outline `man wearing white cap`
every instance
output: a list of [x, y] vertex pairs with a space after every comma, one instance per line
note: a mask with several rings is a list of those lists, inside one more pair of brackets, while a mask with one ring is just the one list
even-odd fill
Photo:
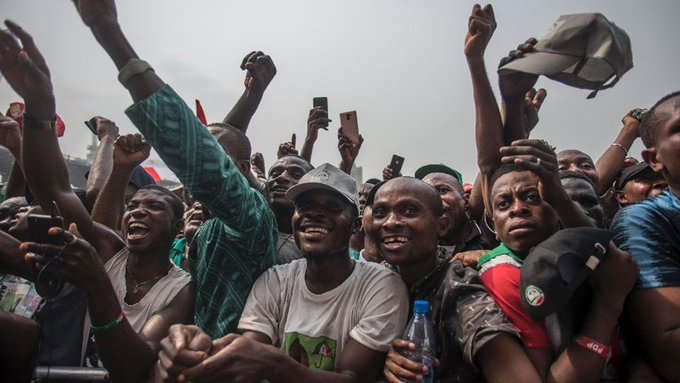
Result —
[[323, 164], [305, 175], [285, 194], [295, 205], [292, 225], [296, 243], [304, 255], [303, 259], [269, 269], [255, 282], [239, 324], [240, 336], [234, 334], [212, 341], [195, 326], [173, 325], [161, 351], [161, 376], [193, 381], [208, 376], [232, 381], [249, 381], [256, 380], [310, 382], [353, 382], [375, 380], [382, 369], [384, 359], [393, 339], [401, 335], [405, 325], [409, 307], [405, 285], [397, 274], [377, 264], [356, 262], [348, 256], [350, 235], [357, 229], [359, 207], [356, 183], [351, 177], [330, 164]]

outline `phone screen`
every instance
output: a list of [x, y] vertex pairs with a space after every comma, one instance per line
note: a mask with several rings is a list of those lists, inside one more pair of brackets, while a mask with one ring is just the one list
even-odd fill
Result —
[[313, 108], [320, 107], [325, 110], [328, 111], [328, 101], [326, 97], [315, 97], [313, 100]]

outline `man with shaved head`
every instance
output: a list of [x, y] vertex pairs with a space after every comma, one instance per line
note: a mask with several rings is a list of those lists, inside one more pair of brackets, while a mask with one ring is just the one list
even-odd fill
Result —
[[[408, 286], [411, 301], [421, 299], [430, 302], [432, 309], [431, 319], [435, 328], [439, 365], [434, 372], [435, 381], [477, 382], [480, 378], [479, 371], [474, 365], [478, 365], [490, 381], [494, 371], [503, 371], [506, 381], [529, 381], [522, 373], [533, 368], [515, 368], [529, 362], [521, 353], [515, 328], [511, 325], [482, 286], [475, 270], [464, 267], [460, 261], [450, 262], [452, 258], [439, 258], [437, 252], [440, 237], [446, 234], [450, 218], [445, 214], [440, 193], [433, 187], [418, 179], [409, 177], [398, 177], [375, 187], [369, 196], [368, 204], [372, 206], [372, 221], [366, 228], [367, 233], [374, 240], [386, 262], [394, 266]], [[411, 349], [416, 346], [400, 339], [395, 339], [385, 365], [384, 373], [387, 381], [416, 380], [429, 372], [423, 364], [408, 360], [399, 353]], [[519, 355], [520, 361], [510, 360]]]

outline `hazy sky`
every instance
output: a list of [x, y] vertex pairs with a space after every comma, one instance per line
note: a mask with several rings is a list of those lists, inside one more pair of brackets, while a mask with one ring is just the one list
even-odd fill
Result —
[[[239, 67], [243, 55], [257, 49], [271, 55], [279, 70], [248, 130], [254, 151], [263, 152], [267, 166], [273, 162], [278, 144], [297, 134], [299, 148], [306, 132], [306, 119], [314, 96], [328, 96], [332, 121], [330, 131], [320, 131], [312, 163], [339, 163], [336, 134], [339, 112], [356, 110], [364, 144], [356, 164], [364, 167], [364, 178], [378, 177], [393, 153], [405, 157], [404, 174], [412, 174], [421, 164], [442, 162], [459, 169], [469, 182], [476, 172], [472, 92], [462, 47], [472, 2], [453, 0], [298, 0], [294, 1], [170, 0], [118, 0], [119, 22], [139, 55], [192, 106], [196, 97], [202, 102], [209, 121], [220, 121], [242, 93], [244, 74]], [[487, 68], [496, 89], [495, 68], [499, 59], [529, 36], [540, 37], [560, 14], [600, 12], [628, 32], [633, 45], [634, 66], [613, 89], [602, 91], [594, 100], [585, 100], [588, 93], [541, 77], [538, 84], [549, 91], [534, 137], [547, 139], [559, 149], [578, 148], [597, 158], [615, 138], [621, 126], [621, 117], [633, 107], [649, 106], [665, 94], [680, 89], [678, 37], [680, 33], [680, 0], [642, 1], [627, 0], [505, 1], [494, 3], [498, 27], [486, 53]], [[125, 133], [136, 131], [122, 111], [132, 102], [126, 90], [116, 81], [117, 69], [81, 22], [70, 0], [1, 0], [0, 16], [12, 19], [31, 32], [51, 68], [59, 113], [66, 122], [68, 131], [61, 141], [63, 152], [83, 157], [92, 136], [82, 122], [97, 113], [115, 120]], [[18, 99], [6, 82], [0, 82], [0, 109]], [[639, 157], [641, 146], [637, 142], [631, 153]]]

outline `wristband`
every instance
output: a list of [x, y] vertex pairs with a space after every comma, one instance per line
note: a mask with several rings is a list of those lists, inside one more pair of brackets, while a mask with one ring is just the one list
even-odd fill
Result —
[[123, 311], [121, 309], [121, 312], [119, 316], [112, 321], [106, 324], [101, 326], [97, 326], [91, 325], [89, 330], [93, 333], [101, 333], [109, 330], [113, 328], [123, 321], [125, 319], [125, 315]]
[[622, 145], [618, 143], [614, 143], [609, 146], [611, 147], [617, 147], [624, 151], [625, 155], [628, 155], [628, 150]]
[[34, 129], [43, 130], [54, 130], [57, 122], [56, 114], [52, 120], [40, 120], [33, 117], [28, 114], [24, 113], [23, 116], [23, 126]]
[[608, 357], [610, 353], [610, 347], [598, 342], [595, 340], [586, 336], [580, 335], [582, 336], [578, 336], [574, 339], [574, 343], [588, 351], [597, 355], [604, 358]]
[[155, 71], [146, 61], [139, 59], [130, 59], [121, 69], [119, 73], [118, 78], [119, 82], [125, 87], [131, 78], [148, 70]]

